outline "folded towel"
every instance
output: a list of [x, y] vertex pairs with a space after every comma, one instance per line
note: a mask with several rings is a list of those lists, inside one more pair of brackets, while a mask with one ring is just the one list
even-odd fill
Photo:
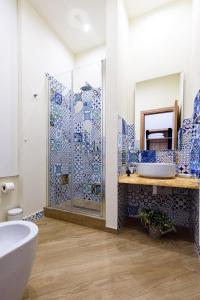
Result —
[[164, 134], [162, 133], [151, 133], [153, 134], [149, 134], [148, 137], [149, 138], [164, 138]]

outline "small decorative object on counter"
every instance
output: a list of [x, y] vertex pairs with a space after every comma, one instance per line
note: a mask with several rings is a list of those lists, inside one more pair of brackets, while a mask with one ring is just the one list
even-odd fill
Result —
[[150, 237], [154, 239], [160, 239], [162, 235], [172, 231], [175, 231], [175, 228], [173, 224], [169, 218], [166, 214], [158, 210], [154, 210], [147, 208], [142, 208], [139, 213], [139, 216], [141, 220], [142, 224], [144, 224], [147, 229], [148, 229]]
[[128, 167], [126, 171], [127, 176], [130, 176], [131, 172]]
[[129, 169], [131, 172], [131, 174], [134, 174], [136, 172], [138, 164], [136, 163], [130, 163], [129, 165]]

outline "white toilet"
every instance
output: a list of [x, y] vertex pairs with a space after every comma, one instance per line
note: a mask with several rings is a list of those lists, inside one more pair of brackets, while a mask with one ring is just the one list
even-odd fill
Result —
[[9, 221], [22, 220], [23, 216], [23, 212], [22, 208], [12, 208], [14, 209], [9, 209], [7, 215], [7, 220]]

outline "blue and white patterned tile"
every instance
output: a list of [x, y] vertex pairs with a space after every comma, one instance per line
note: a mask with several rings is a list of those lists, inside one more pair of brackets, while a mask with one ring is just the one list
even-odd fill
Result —
[[190, 174], [190, 155], [188, 151], [187, 151], [181, 150], [183, 151], [178, 151], [178, 173], [183, 174]]
[[24, 221], [28, 221], [35, 222], [43, 218], [44, 216], [44, 211], [42, 210], [37, 212], [36, 212], [30, 215], [23, 218]]
[[183, 122], [182, 126], [183, 130], [183, 133], [190, 133], [192, 128], [192, 119], [190, 118], [186, 118], [188, 119], [184, 119]]
[[200, 115], [200, 90], [199, 90], [195, 98], [194, 103], [193, 115], [192, 117], [193, 123], [196, 123], [197, 116], [198, 118]]
[[176, 162], [176, 158], [175, 151], [171, 150], [164, 150], [162, 151], [156, 151], [156, 162], [161, 163], [174, 163]]
[[156, 151], [154, 150], [144, 150], [140, 152], [140, 161], [143, 163], [155, 163], [156, 161]]
[[148, 186], [140, 186], [136, 185], [136, 186], [129, 185], [126, 194], [122, 196], [125, 198], [127, 194], [128, 202], [127, 208], [129, 216], [132, 217], [138, 214], [139, 209], [144, 208], [148, 208], [157, 209], [164, 212], [168, 215], [175, 225], [180, 226], [184, 226], [190, 228], [194, 225], [195, 221], [193, 218], [191, 221], [192, 215], [192, 207], [193, 205], [191, 199], [192, 198], [191, 191], [186, 189], [186, 190], [179, 189], [175, 190], [171, 188], [163, 188], [158, 189], [157, 195], [153, 195], [152, 191], [152, 187]]
[[200, 124], [197, 124], [196, 120], [200, 115], [200, 90], [194, 100], [194, 106], [192, 120], [193, 124], [192, 129], [192, 134], [190, 150], [190, 170], [193, 176], [197, 176], [199, 179], [200, 175]]
[[135, 142], [135, 125], [133, 124], [129, 124], [128, 127], [128, 149], [130, 150], [134, 150]]
[[[102, 149], [101, 140], [102, 106], [101, 89], [94, 90], [88, 83], [82, 88], [80, 93], [74, 94], [50, 75], [47, 75], [50, 85], [50, 134], [51, 146], [49, 167], [50, 173], [50, 180], [49, 193], [50, 197], [49, 202], [52, 205], [59, 205], [72, 198], [72, 194], [79, 199], [89, 199], [100, 202], [101, 200], [101, 193], [87, 193], [87, 197], [83, 192], [83, 188], [85, 184], [95, 184], [101, 187], [102, 175]], [[72, 174], [72, 182], [68, 185], [62, 186], [59, 179], [62, 174]], [[79, 191], [73, 187], [79, 187]]]
[[190, 150], [190, 146], [192, 135], [192, 119], [190, 118], [188, 118], [183, 120], [182, 128], [181, 143], [181, 150], [185, 151], [189, 151]]
[[132, 150], [128, 152], [128, 162], [129, 164], [138, 163], [139, 161], [139, 151], [135, 150]]
[[194, 134], [192, 140], [191, 140], [190, 157], [190, 168], [191, 172], [194, 176], [198, 176], [199, 178], [200, 172], [200, 137], [199, 139], [198, 134]]
[[55, 92], [54, 97], [54, 102], [59, 105], [63, 104], [62, 103], [62, 99], [63, 100], [62, 94], [61, 94], [57, 92]]

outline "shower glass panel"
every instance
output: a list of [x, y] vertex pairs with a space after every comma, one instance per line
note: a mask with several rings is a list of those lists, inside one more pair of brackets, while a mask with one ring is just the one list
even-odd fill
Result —
[[72, 204], [73, 210], [85, 212], [90, 211], [90, 214], [100, 214], [102, 210], [102, 195], [103, 191], [102, 176], [103, 169], [102, 154], [102, 97], [102, 68], [101, 63], [96, 63], [84, 67], [78, 68], [73, 71], [73, 91], [74, 95], [73, 100], [73, 106], [72, 113], [74, 133], [73, 146], [73, 162], [72, 185], [72, 195], [73, 193]]
[[71, 108], [73, 95], [71, 89], [71, 73], [57, 76], [56, 78], [48, 74], [46, 74], [48, 81], [49, 109], [48, 127], [49, 129], [48, 158], [48, 207], [63, 209], [71, 208], [71, 201], [72, 197], [71, 188], [71, 183], [72, 163], [71, 156], [72, 146], [71, 142], [72, 126], [72, 119]]
[[49, 95], [49, 134], [48, 169], [48, 206], [59, 209], [93, 215], [102, 216], [103, 210], [104, 187], [103, 182], [103, 109], [102, 92], [102, 64], [99, 63], [76, 69], [71, 72], [60, 75], [55, 78], [47, 74]]

